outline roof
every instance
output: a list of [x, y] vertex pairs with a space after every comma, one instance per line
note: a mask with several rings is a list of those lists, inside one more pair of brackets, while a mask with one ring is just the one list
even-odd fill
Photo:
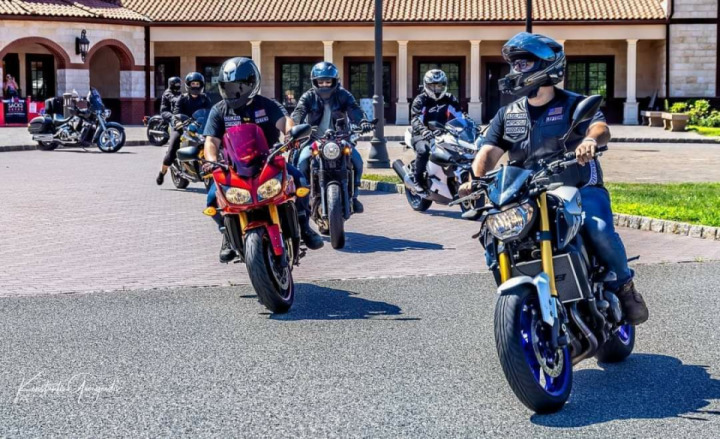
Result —
[[0, 15], [62, 17], [93, 18], [116, 20], [149, 21], [147, 17], [122, 5], [122, 0], [0, 0]]
[[[0, 15], [29, 15], [100, 18], [162, 22], [196, 23], [217, 22], [271, 23], [343, 22], [354, 23], [373, 22], [374, 0], [0, 0]], [[385, 21], [399, 23], [426, 22], [452, 22], [521, 21], [525, 19], [526, 0], [383, 0]], [[661, 0], [535, 0], [533, 18], [540, 21], [606, 21], [661, 20], [666, 18]]]

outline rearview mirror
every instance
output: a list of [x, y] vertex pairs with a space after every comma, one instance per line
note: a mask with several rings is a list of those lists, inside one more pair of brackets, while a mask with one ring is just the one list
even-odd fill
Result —
[[572, 116], [572, 125], [573, 129], [581, 123], [592, 119], [598, 111], [603, 101], [603, 97], [599, 95], [593, 95], [582, 100], [577, 106]]
[[291, 128], [289, 135], [294, 140], [301, 140], [310, 137], [312, 133], [312, 126], [308, 124], [301, 124], [295, 126]]

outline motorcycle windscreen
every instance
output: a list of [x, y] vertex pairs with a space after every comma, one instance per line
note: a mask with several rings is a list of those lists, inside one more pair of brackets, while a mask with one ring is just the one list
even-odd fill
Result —
[[192, 114], [192, 118], [197, 122], [200, 128], [199, 127], [199, 132], [203, 134], [206, 125], [209, 113], [209, 110], [205, 109], [201, 109], [196, 111]]
[[476, 134], [475, 124], [471, 121], [466, 119], [459, 118], [455, 118], [450, 121], [446, 124], [446, 129], [454, 133], [459, 139], [472, 144], [475, 142]]
[[105, 109], [101, 96], [96, 88], [91, 88], [88, 94], [87, 101], [88, 99], [89, 106], [92, 111], [101, 111]]
[[245, 177], [252, 177], [256, 175], [261, 171], [270, 152], [266, 139], [262, 130], [258, 125], [252, 124], [243, 124], [229, 128], [223, 138], [223, 142], [226, 158], [234, 167], [238, 175]]
[[503, 206], [517, 199], [520, 195], [523, 187], [532, 174], [532, 171], [517, 167], [511, 166], [504, 166], [497, 174], [495, 179], [490, 185], [488, 192], [488, 197], [491, 202], [498, 207]]

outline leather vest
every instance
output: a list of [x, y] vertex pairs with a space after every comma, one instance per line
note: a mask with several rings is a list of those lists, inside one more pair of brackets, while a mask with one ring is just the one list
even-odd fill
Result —
[[[539, 170], [539, 160], [551, 161], [559, 159], [561, 154], [566, 151], [574, 151], [584, 138], [584, 133], [571, 132], [564, 145], [562, 138], [569, 128], [572, 115], [576, 105], [584, 96], [556, 88], [555, 90], [557, 98], [532, 125], [526, 97], [507, 105], [504, 116], [503, 139], [512, 144], [509, 153], [509, 160], [526, 169]], [[574, 165], [569, 167], [562, 173], [552, 178], [553, 181], [560, 181], [567, 185], [580, 187], [603, 184], [601, 167], [596, 159], [585, 166]]]

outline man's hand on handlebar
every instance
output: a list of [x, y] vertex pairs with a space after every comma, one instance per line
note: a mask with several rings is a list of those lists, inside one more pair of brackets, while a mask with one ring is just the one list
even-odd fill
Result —
[[575, 149], [575, 156], [577, 160], [577, 163], [583, 166], [590, 162], [594, 158], [598, 148], [597, 141], [592, 138], [585, 138], [581, 144]]
[[208, 174], [212, 173], [216, 167], [217, 167], [215, 163], [212, 163], [206, 162], [202, 165], [202, 169], [203, 173]]

